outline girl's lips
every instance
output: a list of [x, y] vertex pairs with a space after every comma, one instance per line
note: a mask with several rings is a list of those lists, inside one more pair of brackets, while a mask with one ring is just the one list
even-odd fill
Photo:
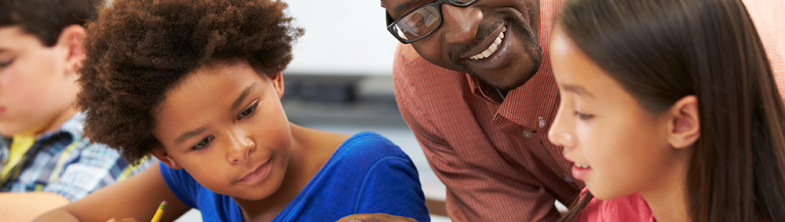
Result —
[[580, 180], [581, 180], [591, 171], [591, 167], [582, 168], [577, 166], [574, 163], [571, 170], [571, 171], [574, 178]]

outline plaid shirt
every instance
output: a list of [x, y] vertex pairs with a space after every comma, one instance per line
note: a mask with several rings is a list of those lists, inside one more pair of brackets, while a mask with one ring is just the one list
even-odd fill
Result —
[[[16, 168], [12, 170], [10, 178], [1, 185], [0, 192], [47, 192], [56, 193], [72, 201], [78, 200], [98, 189], [124, 179], [149, 167], [152, 161], [146, 160], [136, 166], [131, 166], [115, 151], [101, 144], [90, 143], [87, 138], [82, 137], [84, 114], [78, 113], [61, 125], [60, 129], [39, 136], [32, 147], [25, 153], [22, 162]], [[0, 140], [0, 170], [8, 163], [10, 138]]]

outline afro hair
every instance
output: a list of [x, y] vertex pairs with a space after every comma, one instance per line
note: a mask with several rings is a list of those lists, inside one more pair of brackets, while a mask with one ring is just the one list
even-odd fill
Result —
[[240, 59], [246, 61], [261, 74], [274, 75], [284, 70], [292, 58], [292, 44], [304, 31], [292, 25], [292, 18], [284, 14], [287, 4], [278, 0], [114, 0], [112, 4], [101, 9], [97, 20], [89, 21], [85, 46], [87, 58], [83, 61], [79, 83], [82, 87], [77, 104], [86, 112], [85, 135], [95, 142], [103, 143], [119, 151], [128, 162], [137, 162], [148, 155], [151, 150], [161, 144], [151, 133], [156, 126], [155, 115], [160, 104], [165, 98], [166, 92], [174, 87], [187, 75], [200, 67], [215, 61]]

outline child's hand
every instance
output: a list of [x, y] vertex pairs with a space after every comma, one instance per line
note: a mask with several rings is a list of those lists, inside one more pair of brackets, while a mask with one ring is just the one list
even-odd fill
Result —
[[404, 217], [385, 214], [379, 213], [374, 214], [357, 214], [351, 215], [344, 217], [336, 222], [418, 222], [411, 218]]
[[139, 222], [133, 218], [125, 218], [118, 220], [113, 218], [107, 221], [108, 222]]

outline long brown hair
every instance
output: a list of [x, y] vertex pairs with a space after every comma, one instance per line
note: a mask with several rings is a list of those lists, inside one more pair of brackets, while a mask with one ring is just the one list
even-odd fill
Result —
[[[693, 221], [785, 221], [785, 133], [782, 128], [785, 121], [785, 109], [775, 85], [772, 70], [756, 30], [741, 0], [574, 0], [564, 8], [559, 21], [564, 31], [580, 49], [624, 87], [643, 107], [652, 112], [663, 112], [684, 96], [695, 95], [698, 99], [701, 137], [694, 145], [689, 164], [687, 183], [688, 212]], [[575, 221], [591, 197], [590, 193], [580, 201], [562, 221]]]

